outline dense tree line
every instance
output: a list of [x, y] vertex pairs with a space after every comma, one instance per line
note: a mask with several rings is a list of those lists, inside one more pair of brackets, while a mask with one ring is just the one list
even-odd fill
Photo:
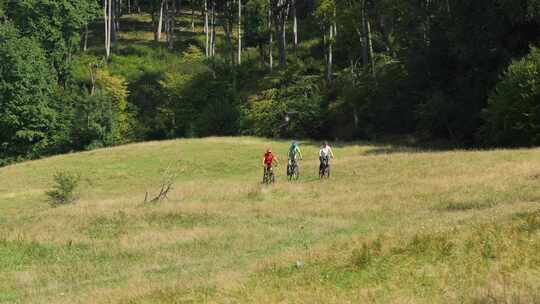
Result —
[[[464, 145], [493, 145], [518, 146], [540, 144], [539, 52], [535, 47], [540, 37], [540, 1], [534, 0], [213, 0], [0, 0], [0, 159], [4, 162], [56, 153], [113, 145], [132, 141], [193, 136], [249, 134], [263, 136], [356, 139], [370, 139], [387, 135], [412, 134], [423, 140], [443, 140]], [[132, 29], [129, 16], [145, 16], [154, 40], [153, 44], [134, 44], [120, 39]]]

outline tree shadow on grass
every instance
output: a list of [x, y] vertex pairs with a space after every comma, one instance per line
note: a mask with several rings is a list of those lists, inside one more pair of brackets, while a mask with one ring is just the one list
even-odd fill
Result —
[[[443, 152], [458, 150], [467, 150], [467, 148], [450, 142], [439, 141], [423, 142], [417, 140], [411, 136], [403, 136], [399, 138], [392, 138], [367, 141], [332, 141], [328, 140], [329, 146], [336, 148], [345, 148], [354, 146], [367, 148], [360, 154], [367, 156], [377, 155], [396, 154], [404, 153], [408, 154], [412, 153]], [[318, 141], [307, 141], [302, 143], [302, 144], [319, 148], [321, 147], [324, 140], [320, 140]]]

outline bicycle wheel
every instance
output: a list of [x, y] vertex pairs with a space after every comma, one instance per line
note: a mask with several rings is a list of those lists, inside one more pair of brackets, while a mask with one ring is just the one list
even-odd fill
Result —
[[268, 184], [269, 182], [269, 173], [267, 169], [265, 167], [263, 177], [263, 184]]
[[289, 182], [292, 178], [292, 170], [291, 165], [288, 165], [287, 168], [287, 176], [289, 180]]
[[293, 171], [292, 177], [294, 180], [298, 180], [299, 178], [300, 173], [299, 171], [299, 167], [300, 166], [296, 165]]
[[328, 180], [330, 177], [330, 167], [328, 164], [325, 169], [325, 176]]

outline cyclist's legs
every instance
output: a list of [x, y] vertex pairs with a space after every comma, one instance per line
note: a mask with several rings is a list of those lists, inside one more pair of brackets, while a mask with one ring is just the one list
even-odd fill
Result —
[[268, 165], [265, 164], [263, 172], [263, 179], [264, 181], [268, 173]]
[[327, 167], [329, 167], [329, 158], [328, 156], [324, 157], [321, 156], [320, 159], [320, 169], [321, 171]]

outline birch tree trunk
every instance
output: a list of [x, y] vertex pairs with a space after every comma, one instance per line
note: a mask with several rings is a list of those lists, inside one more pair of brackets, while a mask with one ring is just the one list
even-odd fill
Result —
[[211, 39], [210, 48], [210, 56], [213, 57], [215, 56], [216, 33], [215, 30], [215, 1], [212, 1], [211, 18], [211, 34], [210, 41]]
[[210, 55], [210, 43], [209, 22], [208, 9], [208, 5], [207, 1], [209, 0], [204, 0], [204, 14], [205, 16], [204, 29], [206, 37], [206, 45], [205, 43], [206, 51], [206, 57], [209, 57]]
[[238, 64], [240, 65], [242, 62], [242, 1], [240, 0], [238, 0]]
[[85, 52], [87, 51], [88, 37], [88, 32], [89, 32], [88, 28], [88, 24], [85, 24], [80, 30], [80, 34], [81, 38], [79, 46], [81, 51]]
[[292, 7], [293, 19], [293, 29], [294, 43], [295, 51], [298, 46], [298, 30], [297, 19], [296, 4], [296, 0], [293, 0], [293, 5], [292, 3], [293, 9]]
[[158, 22], [155, 35], [155, 39], [158, 43], [161, 39], [162, 28], [163, 22], [163, 17], [164, 5], [166, 0], [162, 0], [160, 4], [160, 8], [159, 13]]
[[327, 62], [327, 73], [326, 77], [328, 83], [332, 81], [332, 74], [333, 54], [333, 49], [334, 29], [334, 24], [331, 24], [329, 27], [328, 51]]
[[268, 19], [269, 39], [269, 67], [271, 73], [273, 70], [273, 42], [272, 23], [272, 9], [270, 0], [268, 2]]
[[111, 30], [112, 4], [112, 0], [105, 0], [104, 3], [104, 12], [105, 34], [105, 44], [106, 56], [107, 60], [110, 56], [111, 52]]
[[370, 61], [371, 63], [371, 69], [373, 77], [375, 77], [376, 76], [374, 55], [372, 41], [371, 25], [370, 24], [369, 18], [366, 18], [367, 41], [368, 48]]
[[105, 44], [106, 58], [109, 58], [110, 54], [109, 42], [109, 38], [108, 19], [108, 0], [104, 0], [103, 11], [104, 20], [105, 40]]

